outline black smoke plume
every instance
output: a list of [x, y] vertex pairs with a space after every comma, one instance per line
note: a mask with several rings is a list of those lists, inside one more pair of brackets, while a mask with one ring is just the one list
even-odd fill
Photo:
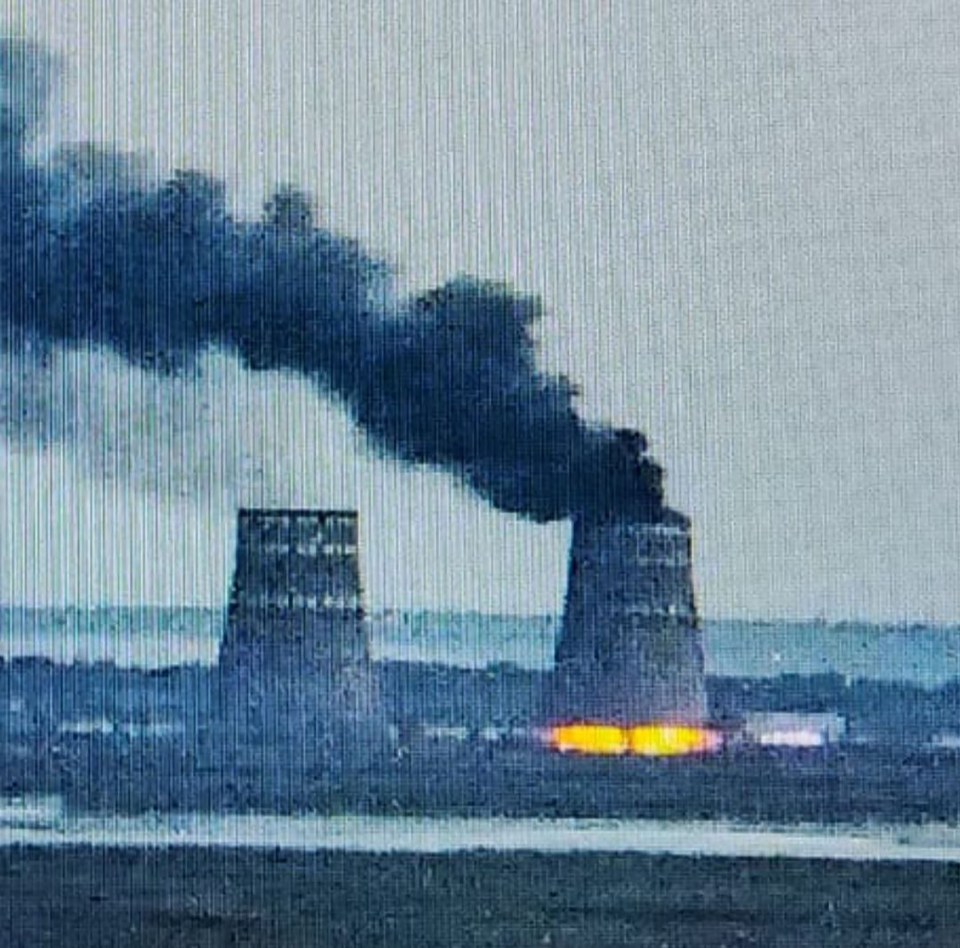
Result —
[[31, 160], [28, 150], [44, 111], [58, 64], [34, 45], [9, 40], [0, 45], [0, 342], [8, 352], [48, 353], [59, 347], [107, 347], [135, 365], [168, 374], [190, 370], [204, 353], [219, 349], [234, 353], [252, 370], [282, 370], [301, 374], [338, 398], [377, 445], [402, 459], [448, 470], [498, 507], [541, 521], [574, 515], [656, 517], [662, 508], [661, 469], [646, 456], [643, 435], [589, 424], [576, 415], [573, 388], [565, 378], [538, 371], [532, 331], [542, 312], [539, 300], [464, 276], [410, 300], [395, 297], [388, 269], [351, 242], [314, 224], [309, 197], [290, 187], [276, 191], [257, 222], [238, 219], [227, 210], [224, 184], [205, 174], [184, 171], [161, 183], [148, 183], [129, 158], [89, 146], [63, 150], [44, 160]]

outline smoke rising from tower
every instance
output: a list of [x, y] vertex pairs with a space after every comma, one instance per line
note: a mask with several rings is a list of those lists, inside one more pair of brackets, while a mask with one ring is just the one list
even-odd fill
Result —
[[[340, 401], [380, 449], [409, 462], [435, 466], [455, 475], [499, 508], [542, 521], [577, 515], [655, 520], [662, 511], [661, 469], [645, 455], [644, 436], [588, 423], [576, 414], [573, 387], [564, 377], [539, 371], [532, 331], [541, 314], [540, 301], [466, 276], [409, 299], [396, 296], [388, 268], [352, 242], [315, 225], [310, 199], [292, 187], [281, 188], [270, 198], [259, 221], [240, 220], [228, 211], [223, 182], [199, 172], [179, 172], [167, 181], [150, 183], [130, 158], [90, 146], [63, 149], [44, 161], [31, 160], [28, 152], [59, 70], [51, 56], [31, 44], [6, 39], [0, 47], [0, 343], [8, 354], [29, 353], [41, 362], [59, 350], [109, 349], [136, 367], [174, 378], [196, 371], [210, 351], [233, 353], [248, 369], [287, 371], [303, 376]], [[2, 421], [8, 436], [31, 438], [33, 427], [8, 411]]]

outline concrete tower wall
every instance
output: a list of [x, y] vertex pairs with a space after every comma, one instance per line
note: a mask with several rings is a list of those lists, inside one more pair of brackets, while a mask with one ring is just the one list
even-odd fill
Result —
[[563, 629], [556, 653], [556, 686], [551, 709], [553, 716], [566, 719], [595, 719], [626, 723], [661, 721], [700, 723], [707, 717], [702, 640], [693, 593], [689, 520], [669, 510], [656, 522], [577, 519], [574, 524]]
[[[353, 511], [243, 510], [239, 514], [235, 569], [231, 588], [227, 628], [220, 650], [221, 669], [228, 676], [242, 675], [252, 687], [266, 678], [291, 680], [294, 685], [285, 689], [310, 704], [320, 696], [362, 709], [372, 700], [367, 641], [363, 613], [358, 552], [357, 514]], [[275, 685], [269, 686], [270, 698], [279, 700]]]

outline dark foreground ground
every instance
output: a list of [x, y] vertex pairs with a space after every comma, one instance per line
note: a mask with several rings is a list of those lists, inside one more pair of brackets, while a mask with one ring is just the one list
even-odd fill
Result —
[[186, 849], [159, 851], [12, 848], [0, 850], [0, 946], [231, 946], [488, 946], [748, 946], [960, 946], [960, 866], [932, 864], [866, 864], [781, 860], [595, 855], [485, 854], [442, 856], [270, 852]]

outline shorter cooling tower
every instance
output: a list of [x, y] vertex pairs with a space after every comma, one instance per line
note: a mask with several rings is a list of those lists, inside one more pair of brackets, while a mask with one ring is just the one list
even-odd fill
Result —
[[346, 709], [363, 711], [373, 704], [372, 682], [362, 604], [358, 551], [358, 520], [354, 511], [250, 509], [240, 510], [234, 573], [229, 604], [227, 629], [220, 650], [221, 670], [228, 680], [240, 678], [260, 694], [266, 681], [268, 689], [296, 692], [312, 704], [319, 700]]
[[649, 722], [704, 723], [707, 710], [702, 642], [692, 586], [690, 525], [687, 518], [673, 510], [666, 510], [653, 522], [611, 518], [600, 519], [578, 518], [574, 521], [563, 629], [556, 651], [555, 685], [548, 712], [557, 720], [594, 720], [625, 724]]

